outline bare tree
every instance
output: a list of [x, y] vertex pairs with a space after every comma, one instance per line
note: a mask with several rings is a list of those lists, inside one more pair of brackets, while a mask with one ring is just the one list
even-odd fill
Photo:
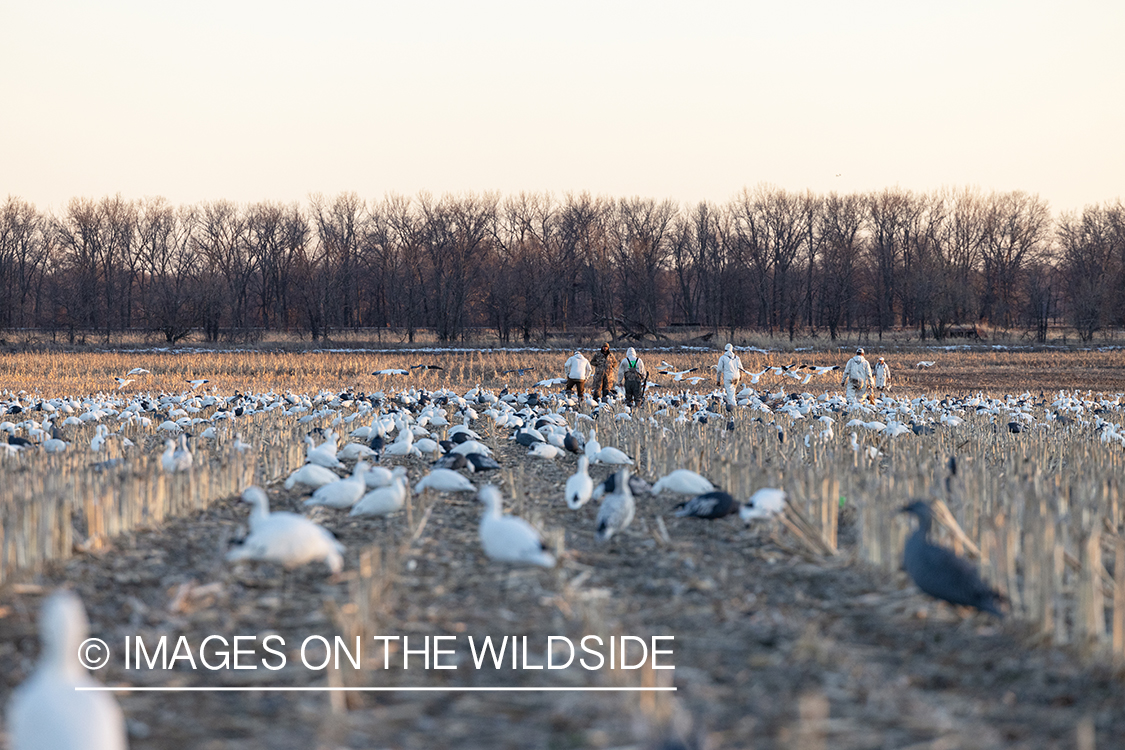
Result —
[[1010, 328], [1019, 309], [1018, 293], [1021, 288], [1025, 263], [1035, 260], [1044, 249], [1050, 224], [1050, 216], [1047, 204], [1038, 198], [1021, 191], [990, 195], [985, 216], [984, 239], [982, 245], [984, 288], [981, 317], [1005, 328]]

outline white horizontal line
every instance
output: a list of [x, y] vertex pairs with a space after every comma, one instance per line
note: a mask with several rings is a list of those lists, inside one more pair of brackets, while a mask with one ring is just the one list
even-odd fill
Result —
[[96, 687], [74, 687], [75, 691], [88, 692], [672, 692], [677, 691], [677, 687], [530, 687], [510, 686], [488, 687], [360, 687], [264, 686], [176, 687], [147, 686], [137, 687], [119, 686], [100, 686]]

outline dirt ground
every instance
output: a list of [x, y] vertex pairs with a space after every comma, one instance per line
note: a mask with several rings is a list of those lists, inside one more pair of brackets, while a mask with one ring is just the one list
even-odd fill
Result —
[[[561, 500], [574, 460], [540, 461], [521, 473], [495, 472], [513, 511], [538, 521], [564, 550], [557, 569], [516, 568], [487, 561], [477, 538], [480, 507], [470, 495], [414, 496], [411, 509], [386, 518], [354, 520], [343, 511], [319, 510], [313, 514], [347, 546], [345, 573], [333, 578], [319, 563], [287, 575], [271, 565], [229, 566], [222, 556], [245, 530], [248, 506], [233, 498], [154, 530], [126, 535], [102, 554], [78, 556], [0, 592], [0, 702], [31, 672], [38, 649], [34, 622], [42, 591], [67, 583], [83, 596], [96, 635], [115, 647], [128, 635], [186, 637], [196, 645], [207, 635], [281, 635], [290, 656], [285, 669], [226, 672], [124, 670], [119, 657], [95, 676], [110, 685], [557, 686], [676, 686], [676, 693], [572, 692], [120, 693], [134, 750], [195, 749], [208, 750], [460, 747], [464, 748], [1052, 748], [1125, 747], [1125, 680], [1108, 665], [1044, 645], [1018, 623], [956, 612], [919, 594], [903, 576], [880, 578], [851, 559], [845, 513], [840, 556], [818, 561], [795, 553], [767, 528], [744, 528], [736, 517], [715, 521], [673, 518], [674, 496], [640, 497], [634, 525], [604, 546], [593, 537], [596, 502], [571, 512]], [[673, 670], [476, 670], [464, 645], [466, 637], [528, 636], [529, 664], [543, 664], [547, 635], [564, 635], [576, 642], [585, 635], [673, 635]], [[382, 591], [367, 620], [365, 635], [457, 636], [457, 670], [400, 668], [401, 653], [370, 653], [362, 671], [315, 672], [299, 665], [297, 645], [310, 634], [336, 635], [355, 613], [349, 604], [371, 585]], [[300, 496], [271, 488], [272, 509], [302, 511]], [[377, 546], [386, 557], [373, 576], [361, 577], [361, 554]], [[518, 447], [503, 449], [500, 463], [517, 466]], [[407, 458], [412, 483], [422, 475], [424, 463]]]

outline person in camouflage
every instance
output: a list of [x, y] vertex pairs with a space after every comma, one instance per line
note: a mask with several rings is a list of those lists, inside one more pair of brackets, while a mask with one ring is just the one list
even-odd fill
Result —
[[604, 343], [600, 350], [592, 356], [591, 363], [594, 369], [594, 382], [592, 392], [593, 398], [598, 400], [608, 395], [614, 390], [615, 378], [618, 362], [616, 357], [612, 352], [608, 343]]

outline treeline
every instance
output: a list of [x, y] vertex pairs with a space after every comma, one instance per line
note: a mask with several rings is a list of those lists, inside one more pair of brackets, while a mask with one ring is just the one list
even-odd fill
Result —
[[175, 207], [163, 199], [75, 198], [61, 215], [46, 214], [18, 197], [8, 197], [0, 215], [0, 328], [112, 333], [143, 328], [175, 342], [197, 329], [210, 341], [265, 330], [299, 331], [320, 339], [339, 329], [393, 327], [412, 339], [420, 329], [432, 329], [442, 341], [453, 341], [472, 329], [489, 327], [504, 341], [594, 325], [614, 335], [643, 335], [677, 323], [717, 330], [747, 328], [783, 335], [882, 331], [902, 327], [941, 339], [957, 326], [985, 324], [1005, 329], [1024, 328], [1045, 341], [1049, 325], [1071, 324], [1085, 341], [1104, 327], [1125, 326], [1125, 207], [1118, 201], [1053, 218], [1045, 201], [1021, 192], [987, 194], [965, 189], [922, 194], [896, 188], [868, 194], [820, 195], [759, 186], [722, 205], [703, 203], [689, 207], [649, 199], [525, 194], [504, 197], [493, 194], [394, 196], [370, 203], [353, 194], [312, 198], [307, 205], [211, 203]]

